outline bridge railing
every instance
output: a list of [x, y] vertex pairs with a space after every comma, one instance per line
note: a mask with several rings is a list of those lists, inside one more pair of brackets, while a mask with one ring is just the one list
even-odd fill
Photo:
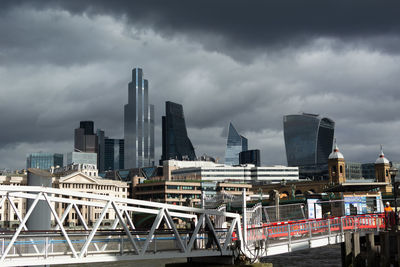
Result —
[[[0, 232], [0, 242], [1, 248], [0, 265], [19, 266], [24, 259], [34, 258], [34, 264], [54, 264], [57, 257], [62, 257], [62, 263], [79, 263], [100, 261], [95, 257], [102, 256], [101, 260], [115, 260], [115, 256], [130, 260], [160, 257], [185, 257], [231, 255], [233, 246], [236, 240], [243, 241], [242, 236], [240, 215], [223, 211], [202, 209], [131, 199], [119, 198], [60, 189], [28, 186], [0, 186], [0, 209], [4, 205], [10, 203], [10, 207], [18, 218], [19, 224], [15, 231], [9, 232]], [[35, 208], [40, 203], [42, 209], [47, 207], [56, 226], [43, 232], [37, 232], [38, 229], [29, 229], [27, 225], [28, 220], [35, 216]], [[137, 229], [132, 214], [142, 214], [153, 218], [146, 229]], [[71, 218], [71, 212], [80, 220], [82, 230], [72, 230], [65, 226], [68, 217]], [[13, 204], [16, 199], [31, 200], [25, 213], [21, 214]], [[98, 216], [90, 228], [86, 219], [83, 215], [83, 210], [89, 210], [96, 211]], [[194, 220], [193, 229], [178, 229], [177, 221], [188, 222]], [[219, 218], [225, 218], [226, 222], [225, 229], [220, 230], [214, 223]], [[111, 225], [107, 226], [103, 224], [107, 217], [112, 215]]]
[[316, 238], [324, 236], [329, 236], [341, 234], [347, 231], [379, 231], [385, 228], [385, 220], [383, 214], [368, 214], [364, 215], [360, 215], [337, 217], [325, 219], [294, 221], [274, 223], [259, 225], [249, 225], [247, 231], [247, 244], [261, 240], [267, 240], [268, 244], [287, 242], [295, 242], [296, 240], [300, 240]]

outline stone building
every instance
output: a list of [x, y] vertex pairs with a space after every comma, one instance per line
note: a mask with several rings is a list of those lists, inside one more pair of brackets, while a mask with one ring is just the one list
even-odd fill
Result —
[[[126, 182], [104, 179], [98, 176], [98, 172], [96, 165], [86, 164], [75, 164], [60, 168], [52, 168], [50, 172], [37, 169], [28, 169], [28, 172], [31, 172], [37, 176], [44, 174], [52, 179], [51, 187], [71, 191], [104, 195], [119, 198], [127, 198], [128, 194], [128, 185]], [[0, 208], [0, 227], [9, 228], [15, 228], [20, 224], [17, 216], [8, 200], [6, 200]], [[0, 176], [0, 185], [27, 186], [27, 173], [22, 174], [6, 174]], [[88, 225], [92, 225], [101, 214], [101, 209], [93, 207], [79, 206], [79, 210]], [[71, 226], [79, 226], [81, 223], [75, 210], [71, 209], [64, 225]], [[12, 201], [19, 213], [23, 216], [25, 216], [27, 204], [25, 199], [15, 198]], [[116, 217], [115, 213], [110, 210], [105, 216], [104, 225], [110, 224]], [[54, 207], [60, 218], [68, 204], [60, 204], [56, 203]], [[54, 217], [52, 221], [54, 226]]]

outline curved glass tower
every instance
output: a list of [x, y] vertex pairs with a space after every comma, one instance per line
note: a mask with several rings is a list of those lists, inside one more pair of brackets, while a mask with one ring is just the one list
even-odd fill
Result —
[[185, 121], [183, 110], [183, 106], [179, 104], [168, 101], [166, 103], [166, 115], [162, 117], [162, 154], [161, 161], [170, 159], [187, 160], [196, 160], [195, 151], [191, 141], [188, 136]]
[[227, 146], [225, 156], [225, 164], [230, 165], [239, 165], [239, 153], [243, 151], [247, 151], [248, 149], [248, 142], [247, 138], [244, 137], [239, 134], [235, 128], [232, 123], [230, 123], [227, 141]]
[[124, 169], [152, 166], [154, 165], [154, 105], [149, 104], [148, 93], [148, 81], [143, 78], [143, 73], [142, 69], [138, 68], [132, 70], [132, 80], [128, 86], [128, 103], [124, 107], [124, 140], [125, 144], [124, 155]]
[[304, 113], [299, 115], [287, 115], [283, 117], [284, 136], [288, 166], [300, 166], [311, 165], [328, 164], [328, 157], [332, 150], [335, 122], [328, 118], [321, 118], [317, 115], [313, 114]]

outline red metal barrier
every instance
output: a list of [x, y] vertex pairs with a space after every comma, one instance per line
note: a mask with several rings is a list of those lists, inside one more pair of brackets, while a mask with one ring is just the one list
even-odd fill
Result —
[[321, 235], [348, 231], [363, 230], [374, 230], [385, 229], [385, 223], [384, 214], [378, 213], [380, 214], [350, 215], [352, 216], [335, 217], [327, 219], [316, 219], [295, 221], [275, 222], [277, 223], [264, 224], [260, 226], [253, 225], [248, 228], [248, 240], [251, 241], [269, 238], [289, 238], [289, 232], [291, 237], [299, 238], [306, 236]]

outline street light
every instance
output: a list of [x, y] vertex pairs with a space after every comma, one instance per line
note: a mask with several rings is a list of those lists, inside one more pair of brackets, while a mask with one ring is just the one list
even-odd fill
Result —
[[397, 209], [397, 185], [395, 181], [395, 178], [398, 172], [398, 169], [393, 166], [391, 167], [390, 167], [389, 171], [391, 178], [393, 189], [394, 198], [395, 204], [395, 219], [396, 231], [397, 229], [398, 222]]

